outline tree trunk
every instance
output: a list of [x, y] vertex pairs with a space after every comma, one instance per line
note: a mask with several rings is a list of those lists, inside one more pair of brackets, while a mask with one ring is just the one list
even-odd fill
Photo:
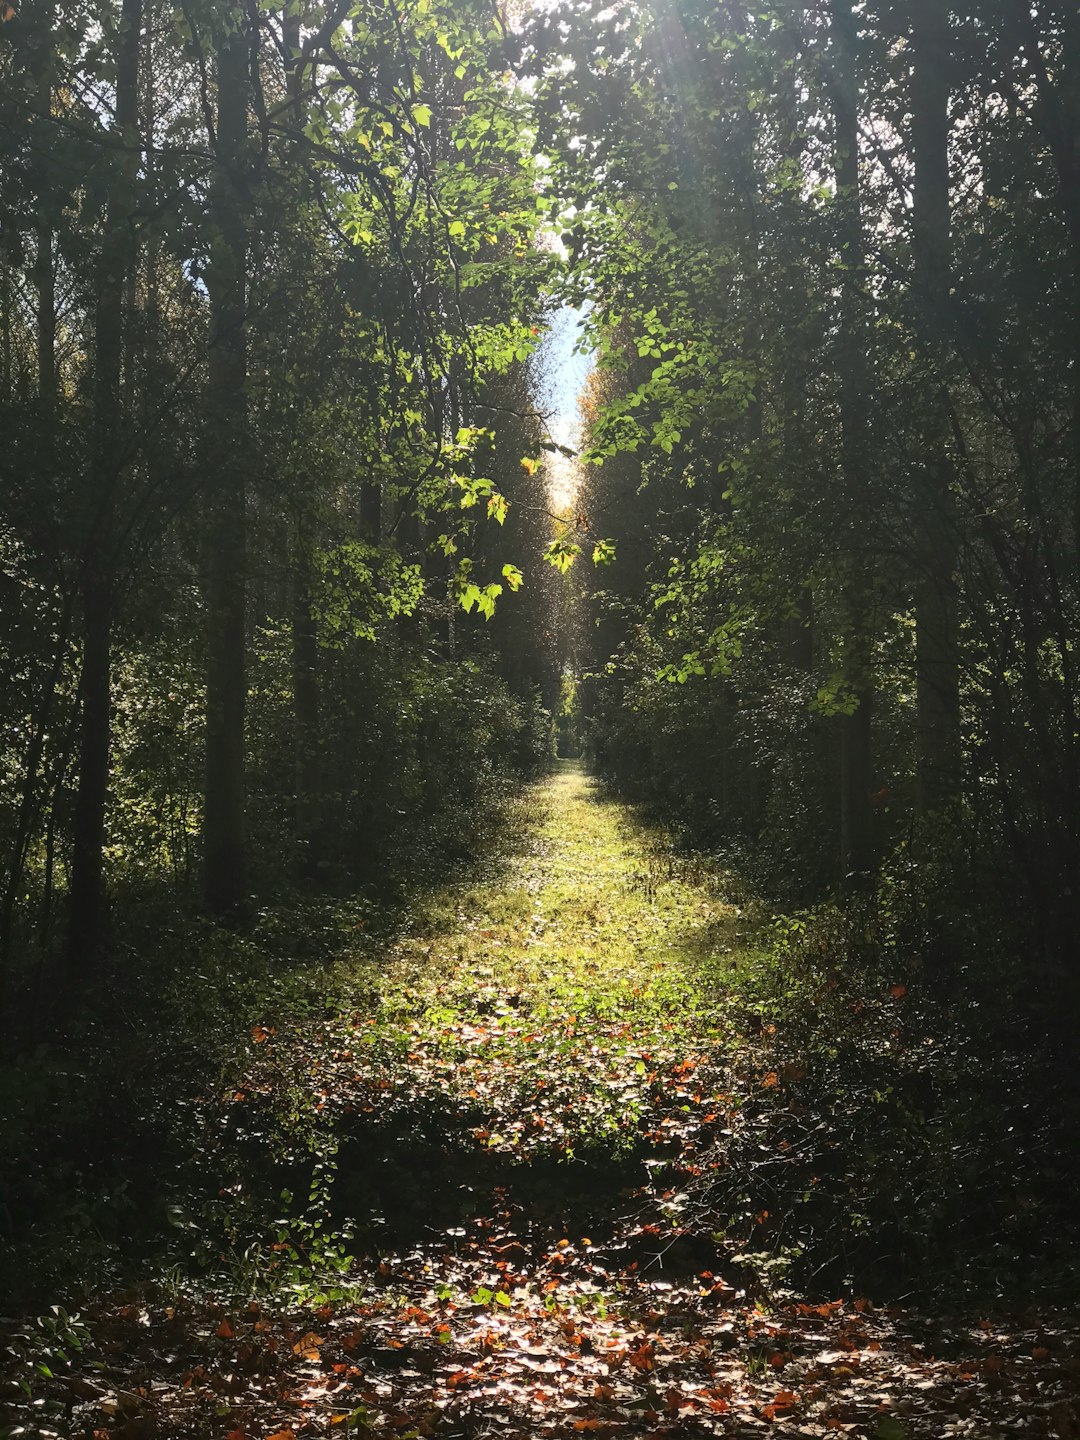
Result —
[[364, 539], [372, 545], [379, 545], [381, 538], [381, 521], [382, 499], [381, 487], [378, 482], [367, 481], [361, 484], [360, 499], [360, 529]]
[[1039, 103], [1038, 120], [1053, 158], [1058, 180], [1062, 211], [1068, 235], [1071, 269], [1071, 303], [1074, 346], [1072, 369], [1073, 527], [1077, 557], [1080, 561], [1080, 16], [1067, 10], [1061, 19], [1060, 62], [1052, 68], [1043, 49], [1044, 37], [1039, 28], [1041, 22], [1028, 0], [1011, 0], [1006, 22], [1021, 51], [1025, 54], [1035, 78]]
[[858, 23], [850, 0], [832, 0], [830, 33], [838, 253], [841, 266], [838, 360], [841, 420], [842, 505], [848, 526], [843, 564], [845, 623], [843, 670], [846, 687], [857, 705], [853, 713], [840, 716], [840, 852], [841, 884], [872, 873], [874, 861], [870, 798], [873, 779], [873, 739], [872, 596], [866, 582], [865, 557], [857, 554], [857, 517], [866, 515], [862, 495], [869, 456], [867, 410], [870, 379], [868, 372], [864, 248], [859, 157]]
[[[318, 624], [315, 611], [316, 575], [313, 561], [314, 489], [312, 480], [306, 475], [299, 486], [300, 507], [296, 522], [292, 564], [292, 650], [295, 790], [294, 825], [299, 875], [310, 880], [317, 874], [320, 856], [322, 775], [322, 703], [319, 667]], [[300, 6], [290, 3], [281, 15], [287, 93], [291, 102], [291, 122], [298, 135], [302, 127], [303, 69], [300, 63], [302, 47]], [[292, 161], [294, 145], [290, 142], [286, 156]], [[298, 165], [294, 181], [303, 183]]]
[[1064, 30], [1062, 48], [1062, 141], [1055, 154], [1069, 235], [1072, 266], [1072, 329], [1074, 344], [1072, 359], [1073, 399], [1072, 415], [1074, 542], [1080, 566], [1080, 14], [1067, 14], [1064, 18]]
[[873, 709], [874, 691], [865, 614], [853, 615], [844, 653], [844, 667], [848, 685], [855, 693], [858, 703], [854, 712], [840, 716], [840, 812], [841, 882], [846, 885], [864, 883], [873, 874], [875, 859], [871, 798], [873, 783]]
[[208, 487], [208, 661], [206, 695], [206, 787], [204, 821], [204, 893], [208, 909], [220, 918], [235, 916], [245, 907], [247, 884], [245, 712], [246, 708], [247, 503], [246, 462], [246, 300], [247, 240], [243, 192], [249, 84], [249, 37], [240, 16], [235, 14], [232, 32], [220, 35], [217, 46], [217, 88], [218, 154], [212, 206], [215, 245], [207, 282], [211, 308], [211, 344], [209, 362], [207, 473]]
[[10, 399], [13, 379], [12, 331], [13, 293], [11, 267], [6, 256], [0, 255], [0, 385], [3, 389], [5, 401]]
[[105, 943], [103, 867], [111, 734], [111, 635], [115, 521], [122, 464], [123, 375], [126, 299], [136, 250], [132, 239], [133, 181], [138, 169], [138, 80], [143, 0], [123, 0], [117, 58], [115, 129], [119, 145], [112, 163], [106, 225], [99, 262], [94, 361], [94, 431], [90, 486], [91, 509], [81, 566], [82, 636], [78, 784], [74, 818], [67, 947], [69, 971], [98, 957]]
[[78, 784], [73, 823], [67, 945], [69, 971], [97, 960], [105, 944], [103, 861], [111, 731], [111, 597], [109, 581], [95, 559], [82, 586], [83, 635], [78, 758]]
[[295, 828], [301, 874], [310, 877], [317, 871], [320, 818], [321, 768], [321, 699], [318, 660], [318, 630], [313, 607], [314, 588], [309, 539], [301, 530], [298, 536], [293, 568], [293, 668], [295, 747]]
[[[54, 238], [47, 215], [51, 207], [49, 199], [45, 197], [34, 219], [35, 248], [32, 275], [35, 293], [36, 347], [38, 394], [43, 417], [46, 422], [45, 442], [50, 445], [52, 436], [47, 424], [54, 416], [57, 391], [56, 376], [56, 311]], [[35, 63], [36, 104], [41, 116], [50, 117], [53, 103], [54, 57], [50, 42], [55, 23], [55, 6], [50, 4], [42, 17], [42, 27], [45, 38], [39, 61]], [[49, 154], [48, 120], [41, 120], [33, 127], [39, 131], [39, 142]]]
[[52, 230], [46, 222], [40, 219], [35, 222], [35, 257], [33, 267], [33, 276], [36, 298], [36, 346], [39, 402], [47, 424], [55, 412], [56, 396], [56, 373], [55, 354], [56, 332], [55, 269]]
[[913, 0], [911, 34], [913, 65], [911, 88], [914, 189], [913, 221], [915, 297], [925, 354], [932, 373], [927, 396], [926, 447], [915, 497], [921, 528], [921, 558], [915, 586], [918, 802], [923, 814], [942, 810], [959, 792], [961, 774], [956, 520], [950, 490], [948, 402], [942, 377], [937, 372], [944, 357], [950, 299], [949, 67], [951, 50], [949, 7], [943, 0]]

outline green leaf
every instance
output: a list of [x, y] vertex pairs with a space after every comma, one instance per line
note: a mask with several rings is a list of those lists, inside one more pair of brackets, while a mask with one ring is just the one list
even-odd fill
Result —
[[412, 107], [411, 112], [412, 117], [415, 123], [420, 126], [426, 128], [430, 126], [432, 115], [432, 111], [430, 106], [426, 104], [417, 104]]
[[572, 566], [580, 554], [580, 546], [575, 542], [564, 536], [552, 542], [548, 546], [544, 552], [544, 559], [561, 573], [566, 573]]

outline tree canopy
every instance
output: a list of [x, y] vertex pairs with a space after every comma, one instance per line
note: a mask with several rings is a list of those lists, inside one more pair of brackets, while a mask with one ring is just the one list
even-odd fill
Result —
[[[315, 1434], [479, 1437], [494, 1423], [557, 1436], [763, 1433], [778, 1424], [904, 1440], [920, 1417], [938, 1433], [1077, 1435], [1075, 1377], [1067, 1326], [1045, 1309], [995, 1330], [989, 1307], [1074, 1292], [1080, 807], [1080, 9], [1066, 0], [0, 0], [0, 988], [8, 1045], [0, 1064], [0, 1267], [31, 1324], [0, 1319], [0, 1435], [289, 1440]], [[89, 1322], [42, 1302], [94, 1294]], [[985, 1308], [944, 1322], [945, 1289]], [[874, 1312], [917, 1295], [927, 1313]]]

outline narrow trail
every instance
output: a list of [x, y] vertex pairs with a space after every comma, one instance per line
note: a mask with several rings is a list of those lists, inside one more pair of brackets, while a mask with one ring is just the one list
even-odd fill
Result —
[[[260, 1135], [258, 1097], [305, 1092], [322, 1124], [314, 1169], [296, 1166], [311, 1198], [250, 1251], [253, 1301], [180, 1299], [113, 1318], [110, 1343], [127, 1379], [105, 1421], [87, 1400], [88, 1434], [261, 1440], [330, 1435], [409, 1437], [786, 1435], [851, 1434], [873, 1440], [953, 1436], [1075, 1436], [1076, 1350], [1039, 1320], [1004, 1329], [989, 1321], [945, 1324], [859, 1299], [799, 1298], [781, 1289], [764, 1260], [777, 1217], [717, 1213], [715, 1198], [731, 1141], [748, 1123], [767, 1058], [724, 978], [746, 943], [740, 911], [678, 865], [577, 767], [567, 763], [524, 802], [530, 840], [497, 881], [448, 888], [386, 955], [359, 963], [354, 1009], [333, 1019], [255, 1033], [238, 1125]], [[282, 1312], [279, 1287], [293, 1272], [303, 1304]], [[746, 1256], [756, 1232], [761, 1256]]]

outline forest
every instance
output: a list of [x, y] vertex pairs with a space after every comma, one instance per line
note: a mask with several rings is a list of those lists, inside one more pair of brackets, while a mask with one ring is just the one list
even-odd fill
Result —
[[0, 0], [0, 1420], [0, 1440], [479, 1440], [483, 1437], [854, 1436], [861, 1440], [1080, 1438], [1080, 944], [1080, 7], [1067, 0]]

